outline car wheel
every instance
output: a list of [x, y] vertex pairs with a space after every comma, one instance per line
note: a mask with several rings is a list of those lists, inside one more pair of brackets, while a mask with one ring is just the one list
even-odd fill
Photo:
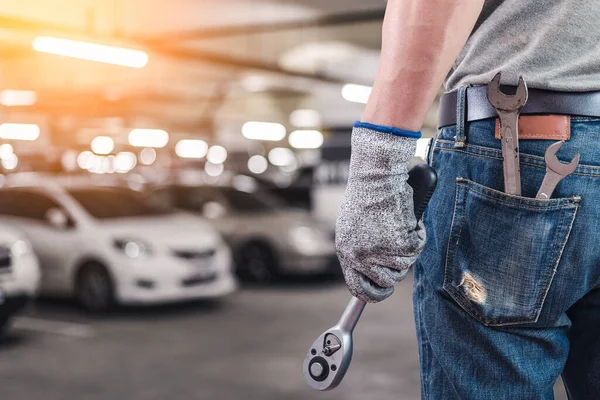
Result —
[[0, 318], [0, 337], [4, 336], [10, 328], [11, 322], [11, 321], [10, 317], [4, 317]]
[[81, 268], [76, 279], [75, 296], [78, 303], [83, 309], [89, 312], [99, 314], [105, 313], [111, 310], [115, 306], [114, 287], [113, 282], [106, 268], [100, 264], [96, 263], [88, 263]]
[[245, 245], [240, 252], [240, 262], [238, 268], [238, 274], [241, 279], [263, 283], [268, 283], [278, 279], [280, 276], [275, 256], [270, 247], [266, 244], [258, 242], [253, 242]]

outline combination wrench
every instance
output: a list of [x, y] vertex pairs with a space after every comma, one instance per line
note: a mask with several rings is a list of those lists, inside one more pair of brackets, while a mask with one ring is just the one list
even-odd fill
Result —
[[[303, 374], [308, 385], [314, 389], [322, 391], [331, 390], [339, 385], [350, 365], [353, 351], [353, 331], [367, 303], [353, 296], [337, 324], [320, 335], [311, 346], [303, 362]], [[419, 221], [437, 185], [437, 175], [434, 169], [426, 164], [420, 164], [410, 169], [408, 183], [413, 189], [414, 210], [417, 221]], [[365, 284], [373, 284], [366, 278], [361, 276]]]
[[505, 194], [521, 195], [520, 161], [519, 156], [518, 127], [518, 121], [521, 109], [526, 104], [528, 96], [528, 91], [526, 83], [522, 77], [519, 78], [519, 82], [515, 94], [510, 96], [501, 92], [500, 87], [500, 83], [501, 73], [499, 72], [492, 80], [487, 88], [487, 96], [488, 100], [496, 110], [500, 119], [500, 126], [504, 172]]
[[559, 141], [548, 147], [545, 153], [546, 173], [541, 186], [536, 196], [537, 199], [550, 199], [555, 189], [560, 181], [574, 172], [578, 166], [580, 158], [580, 154], [577, 154], [570, 163], [566, 164], [560, 162], [556, 156], [557, 153], [564, 143], [564, 141]]

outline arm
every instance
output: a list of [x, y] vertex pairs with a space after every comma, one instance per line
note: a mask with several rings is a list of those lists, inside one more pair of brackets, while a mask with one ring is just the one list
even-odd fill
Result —
[[354, 296], [368, 302], [382, 301], [393, 293], [395, 283], [403, 279], [425, 244], [426, 234], [421, 221], [418, 227], [414, 214], [412, 191], [407, 182], [409, 160], [415, 155], [416, 143], [423, 120], [444, 78], [468, 37], [482, 8], [483, 0], [389, 0], [384, 22], [382, 57], [373, 90], [364, 113], [362, 122], [355, 125], [352, 135], [352, 151], [348, 183], [336, 224], [336, 248], [348, 287]]
[[361, 120], [374, 124], [395, 127], [417, 132], [421, 127], [427, 111], [431, 105], [443, 81], [466, 41], [482, 9], [483, 0], [388, 0], [383, 26], [382, 53], [379, 67], [371, 95]]

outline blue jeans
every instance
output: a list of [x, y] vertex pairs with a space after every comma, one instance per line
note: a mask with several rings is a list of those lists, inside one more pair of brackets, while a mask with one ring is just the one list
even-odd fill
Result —
[[414, 266], [414, 308], [421, 364], [422, 398], [435, 400], [476, 399], [553, 399], [553, 386], [561, 373], [570, 399], [600, 399], [600, 289], [594, 289], [600, 281], [600, 119], [574, 118], [571, 123], [571, 139], [564, 144], [557, 156], [564, 162], [570, 161], [579, 151], [581, 160], [576, 172], [560, 182], [551, 200], [535, 200], [536, 195], [545, 174], [544, 152], [553, 140], [525, 140], [520, 142], [521, 158], [522, 196], [503, 194], [503, 166], [500, 141], [494, 138], [494, 120], [485, 120], [467, 124], [465, 131], [466, 147], [455, 148], [456, 127], [447, 127], [438, 131], [428, 154], [428, 162], [439, 174], [439, 184], [424, 215], [428, 238], [426, 246]]

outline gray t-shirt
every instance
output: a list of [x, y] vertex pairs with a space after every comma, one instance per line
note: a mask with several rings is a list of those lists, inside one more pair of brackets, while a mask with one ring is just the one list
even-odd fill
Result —
[[529, 87], [562, 91], [593, 91], [600, 90], [600, 0], [486, 0], [481, 14], [468, 41], [459, 56], [445, 83], [446, 90], [453, 90], [465, 83], [474, 84], [487, 84], [498, 71], [502, 71], [502, 84], [517, 85], [519, 74], [524, 77]]

